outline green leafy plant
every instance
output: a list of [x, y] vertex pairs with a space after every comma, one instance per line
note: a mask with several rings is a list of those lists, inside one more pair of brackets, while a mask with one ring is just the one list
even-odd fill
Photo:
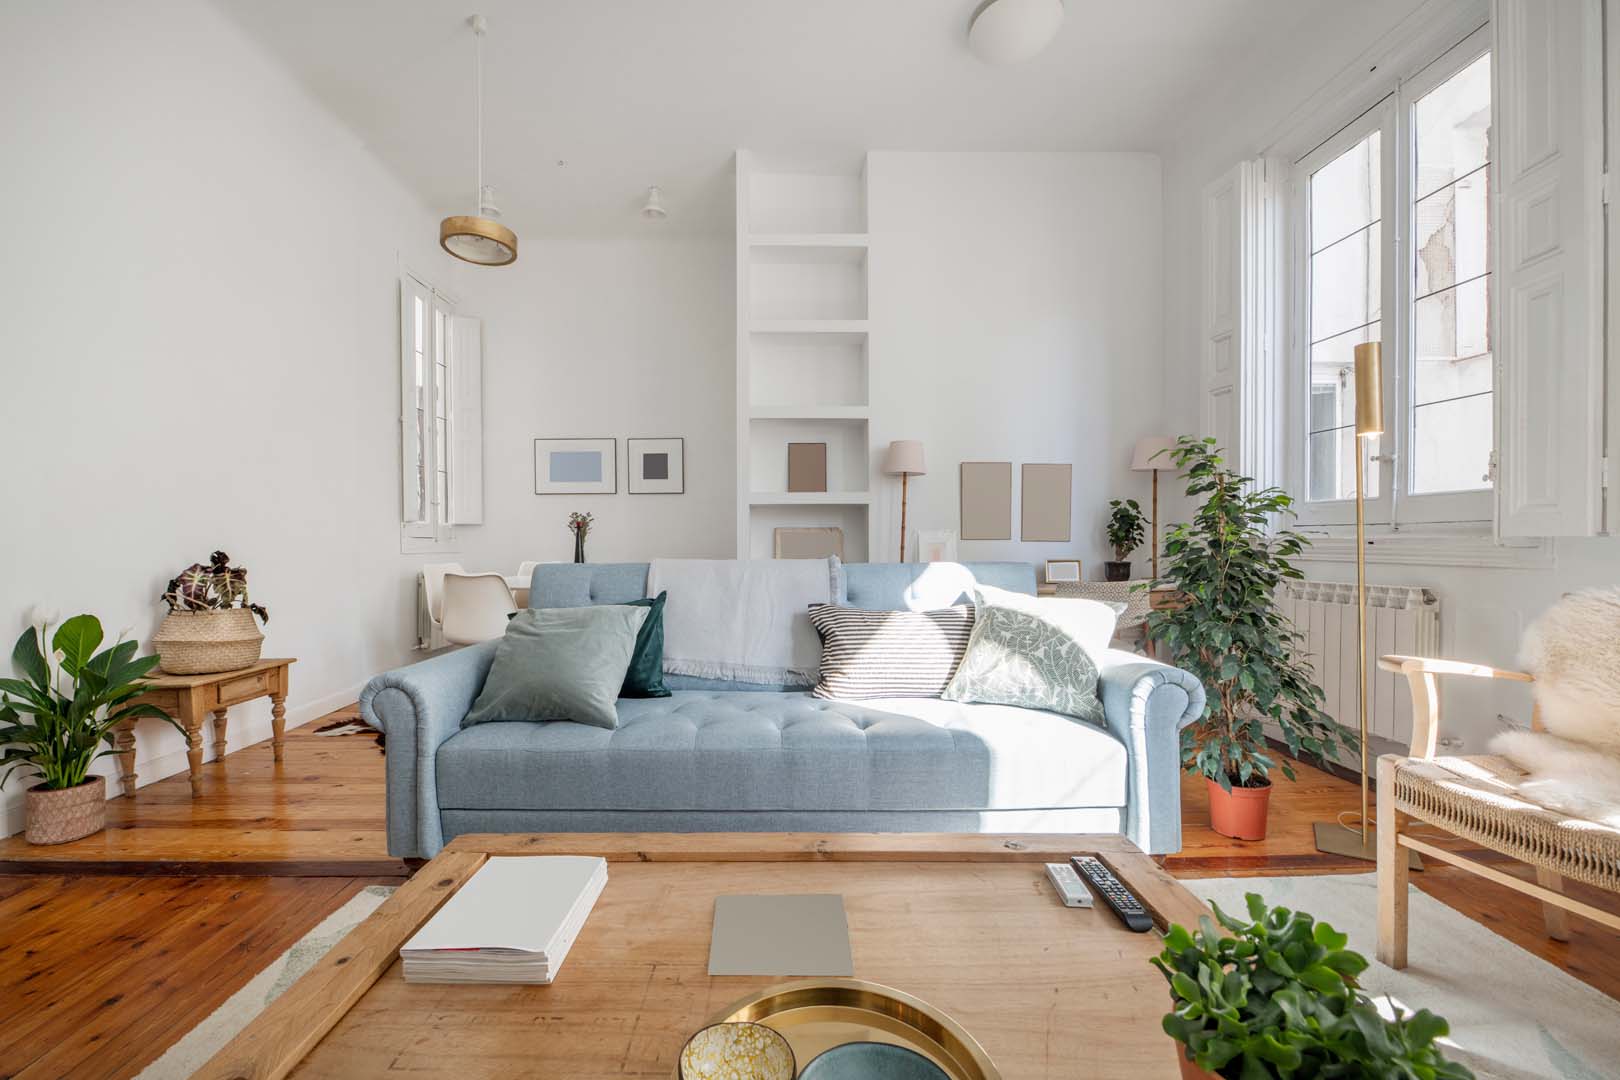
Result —
[[1132, 553], [1142, 545], [1145, 534], [1145, 519], [1138, 503], [1135, 499], [1116, 500], [1109, 503], [1111, 513], [1107, 523], [1107, 538], [1118, 562], [1128, 561]]
[[249, 608], [263, 623], [268, 624], [268, 612], [263, 606], [250, 602], [247, 589], [247, 568], [230, 566], [228, 554], [217, 550], [212, 553], [208, 564], [195, 563], [170, 580], [162, 597], [171, 612], [218, 610], [234, 607]]
[[[1205, 716], [1182, 731], [1183, 767], [1217, 781], [1223, 789], [1265, 786], [1276, 762], [1268, 752], [1263, 722], [1274, 722], [1291, 756], [1324, 759], [1340, 746], [1353, 753], [1358, 747], [1357, 736], [1320, 710], [1323, 694], [1314, 682], [1311, 666], [1294, 648], [1301, 636], [1273, 602], [1277, 588], [1286, 579], [1303, 577], [1290, 560], [1304, 549], [1308, 539], [1289, 529], [1271, 530], [1273, 521], [1292, 516], [1292, 498], [1276, 487], [1257, 490], [1251, 480], [1225, 467], [1212, 440], [1182, 436], [1169, 454], [1187, 482], [1187, 496], [1202, 503], [1191, 521], [1170, 528], [1164, 547], [1166, 574], [1152, 585], [1169, 586], [1181, 594], [1185, 602], [1148, 615], [1149, 634], [1171, 650], [1178, 664], [1202, 680], [1208, 695]], [[1292, 780], [1294, 770], [1283, 760], [1280, 770]]]
[[594, 520], [593, 514], [588, 512], [571, 512], [567, 524], [568, 529], [581, 539], [590, 533]]
[[1445, 1060], [1435, 1042], [1450, 1031], [1446, 1020], [1424, 1010], [1386, 1020], [1358, 986], [1355, 978], [1369, 965], [1364, 957], [1346, 949], [1347, 937], [1305, 913], [1268, 907], [1258, 894], [1247, 894], [1248, 921], [1231, 917], [1212, 904], [1220, 928], [1206, 916], [1196, 933], [1172, 924], [1162, 953], [1151, 961], [1171, 983], [1172, 1011], [1163, 1018], [1163, 1028], [1198, 1066], [1230, 1080], [1353, 1077], [1374, 1080], [1473, 1080], [1467, 1067]]
[[1, 787], [18, 768], [31, 767], [38, 771], [43, 788], [57, 790], [78, 786], [86, 781], [91, 763], [101, 756], [123, 752], [113, 747], [113, 729], [123, 721], [143, 717], [161, 717], [184, 734], [184, 729], [166, 711], [149, 703], [129, 703], [147, 687], [143, 679], [159, 663], [156, 656], [137, 657], [138, 642], [122, 639], [98, 652], [105, 636], [98, 618], [83, 613], [64, 621], [50, 640], [50, 653], [42, 647], [49, 629], [48, 623], [31, 626], [16, 640], [11, 663], [20, 677], [0, 679], [0, 762], [6, 769], [0, 777]]

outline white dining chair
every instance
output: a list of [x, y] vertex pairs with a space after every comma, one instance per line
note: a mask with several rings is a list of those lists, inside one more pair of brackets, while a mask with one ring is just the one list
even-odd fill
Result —
[[517, 575], [523, 582], [528, 583], [532, 578], [533, 570], [542, 563], [539, 561], [522, 561], [519, 566]]
[[471, 573], [447, 572], [443, 578], [443, 590], [441, 628], [445, 641], [454, 644], [473, 644], [498, 638], [504, 634], [508, 619], [516, 610], [511, 588], [503, 575], [497, 572]]
[[429, 619], [435, 626], [442, 626], [444, 582], [445, 576], [449, 573], [461, 574], [466, 572], [460, 563], [425, 563], [421, 568], [421, 572]]

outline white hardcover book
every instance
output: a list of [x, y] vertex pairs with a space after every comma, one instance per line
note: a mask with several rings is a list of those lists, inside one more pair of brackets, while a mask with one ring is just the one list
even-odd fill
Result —
[[607, 869], [605, 859], [579, 856], [491, 857], [400, 950], [405, 978], [414, 981], [451, 975], [458, 980], [551, 981], [606, 883]]

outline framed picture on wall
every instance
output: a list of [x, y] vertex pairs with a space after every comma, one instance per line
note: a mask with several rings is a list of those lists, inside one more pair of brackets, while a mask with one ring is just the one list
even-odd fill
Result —
[[627, 438], [627, 489], [630, 494], [684, 494], [684, 438], [670, 438]]
[[1082, 568], [1081, 561], [1077, 559], [1057, 559], [1046, 561], [1045, 578], [1046, 583], [1073, 582], [1078, 582], [1082, 580]]
[[617, 472], [616, 439], [611, 438], [534, 439], [535, 491], [536, 495], [569, 494], [615, 494], [617, 490]]
[[953, 530], [919, 530], [915, 547], [917, 562], [957, 562], [957, 533]]

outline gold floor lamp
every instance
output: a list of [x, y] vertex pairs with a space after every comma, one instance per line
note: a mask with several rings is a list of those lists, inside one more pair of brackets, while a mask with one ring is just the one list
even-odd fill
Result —
[[1359, 828], [1353, 828], [1340, 821], [1314, 823], [1316, 847], [1319, 851], [1376, 862], [1375, 836], [1368, 830], [1371, 820], [1369, 800], [1368, 758], [1368, 668], [1366, 650], [1366, 601], [1363, 440], [1383, 434], [1381, 342], [1373, 341], [1355, 346], [1355, 538], [1357, 575], [1358, 683], [1361, 789]]

